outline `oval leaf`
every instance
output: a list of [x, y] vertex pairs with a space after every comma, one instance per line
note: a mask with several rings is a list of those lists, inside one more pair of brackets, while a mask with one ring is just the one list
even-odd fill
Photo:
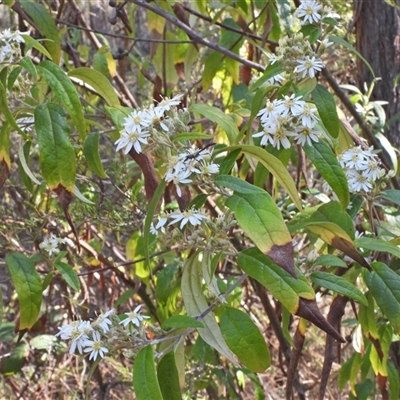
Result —
[[390, 253], [400, 259], [400, 250], [398, 246], [389, 242], [387, 242], [381, 239], [366, 237], [362, 237], [355, 240], [355, 244], [357, 247], [367, 249], [384, 253]]
[[332, 291], [353, 299], [360, 302], [367, 306], [368, 302], [366, 298], [360, 290], [348, 281], [342, 277], [326, 272], [319, 271], [311, 274], [311, 278], [313, 282], [319, 285]]
[[230, 146], [223, 149], [223, 151], [230, 151], [240, 149], [242, 152], [251, 156], [258, 160], [262, 165], [264, 165], [285, 189], [293, 202], [300, 211], [302, 208], [297, 189], [292, 177], [288, 171], [286, 166], [277, 158], [263, 149], [259, 147], [251, 145], [239, 145], [237, 146]]
[[316, 106], [320, 117], [324, 125], [329, 133], [333, 138], [337, 138], [339, 134], [339, 119], [336, 108], [336, 104], [334, 99], [331, 93], [322, 85], [318, 84], [312, 92], [312, 97], [314, 102]]
[[213, 122], [217, 123], [222, 129], [226, 133], [230, 143], [234, 143], [239, 134], [239, 130], [233, 120], [230, 116], [219, 109], [215, 107], [209, 106], [205, 104], [195, 104], [190, 107], [190, 112], [195, 112], [204, 116]]
[[234, 352], [245, 367], [255, 372], [262, 373], [269, 367], [271, 361], [269, 351], [264, 339], [258, 328], [247, 314], [237, 309], [229, 307], [222, 308], [220, 324], [222, 333], [230, 349]]
[[17, 292], [20, 306], [20, 315], [19, 330], [30, 329], [35, 323], [39, 315], [42, 298], [42, 283], [39, 275], [32, 260], [20, 253], [11, 253], [6, 255], [5, 260], [7, 265], [14, 285]]
[[81, 139], [84, 139], [86, 135], [86, 130], [84, 116], [82, 106], [80, 102], [78, 94], [73, 84], [62, 69], [52, 62], [47, 60], [40, 62], [37, 68], [38, 73], [44, 78], [46, 82], [58, 98], [67, 109], [73, 122], [79, 133]]
[[[198, 260], [198, 254], [196, 253], [186, 260], [183, 270], [181, 290], [184, 303], [189, 316], [198, 317], [208, 308], [208, 304], [202, 290], [200, 275], [200, 270], [201, 266]], [[236, 363], [233, 354], [224, 340], [219, 327], [212, 312], [208, 312], [201, 320], [204, 324], [204, 328], [198, 328], [198, 332], [203, 340], [227, 358], [234, 363]]]
[[177, 315], [169, 318], [162, 324], [162, 329], [185, 328], [204, 328], [204, 324], [201, 322], [192, 317], [183, 315]]
[[133, 374], [133, 386], [137, 400], [163, 400], [156, 374], [154, 356], [153, 349], [150, 344], [140, 350], [135, 360]]
[[104, 179], [106, 178], [106, 174], [104, 170], [100, 159], [99, 152], [99, 131], [88, 136], [85, 141], [83, 148], [83, 151], [88, 164], [89, 168], [101, 178]]
[[38, 137], [40, 157], [40, 164], [44, 179], [50, 188], [54, 189], [61, 185], [71, 192], [73, 192], [76, 172], [75, 161], [75, 154], [74, 149], [69, 140], [69, 127], [66, 120], [63, 109], [57, 105], [52, 103], [39, 105], [35, 110], [35, 127]]
[[48, 50], [54, 63], [59, 65], [61, 53], [61, 47], [58, 30], [55, 24], [54, 20], [45, 7], [41, 4], [37, 2], [31, 1], [24, 1], [20, 3], [24, 10], [33, 21], [43, 36], [50, 40], [45, 40], [45, 46]]
[[375, 262], [371, 264], [374, 270], [370, 274], [366, 276], [366, 283], [381, 310], [389, 320], [397, 334], [400, 334], [400, 276], [386, 265], [380, 262]]
[[314, 142], [312, 146], [307, 144], [303, 147], [308, 157], [322, 176], [330, 186], [337, 196], [341, 204], [343, 209], [346, 209], [350, 200], [350, 196], [347, 182], [347, 178], [335, 155], [328, 145], [324, 141], [320, 140], [319, 142]]
[[161, 360], [158, 366], [157, 370], [157, 374], [163, 398], [170, 400], [181, 400], [182, 396], [180, 387], [179, 376], [175, 360], [174, 352], [171, 351], [164, 356]]
[[278, 300], [293, 314], [297, 312], [299, 305], [299, 293], [305, 297], [312, 299], [315, 297], [313, 290], [308, 284], [301, 280], [295, 278], [277, 265], [268, 257], [255, 248], [251, 248], [243, 251], [238, 255], [237, 262], [241, 269], [269, 290], [274, 297]]
[[65, 263], [60, 261], [56, 262], [55, 263], [55, 268], [59, 271], [66, 282], [70, 287], [76, 291], [80, 291], [80, 284], [79, 279], [76, 272], [72, 267]]
[[83, 67], [72, 70], [68, 72], [68, 76], [75, 78], [82, 81], [88, 85], [107, 102], [109, 106], [119, 106], [120, 104], [117, 93], [114, 88], [110, 82], [103, 74], [96, 70], [90, 68]]

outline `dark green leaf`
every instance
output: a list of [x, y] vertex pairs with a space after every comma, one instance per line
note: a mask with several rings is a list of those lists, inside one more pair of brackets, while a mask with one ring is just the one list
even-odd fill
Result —
[[106, 174], [102, 165], [99, 154], [99, 132], [97, 132], [87, 136], [83, 147], [83, 151], [88, 164], [89, 168], [101, 178], [104, 179], [106, 178]]
[[229, 307], [224, 307], [221, 312], [220, 317], [220, 324], [222, 333], [230, 349], [234, 352], [245, 367], [255, 372], [262, 373], [269, 367], [271, 360], [268, 348], [262, 335], [249, 316], [245, 313], [237, 309]]
[[153, 349], [150, 344], [140, 350], [135, 360], [133, 372], [133, 386], [137, 400], [163, 400], [158, 380], [156, 374], [154, 356]]
[[61, 185], [72, 193], [74, 189], [76, 170], [75, 163], [75, 152], [73, 147], [69, 140], [69, 127], [67, 123], [63, 109], [59, 106], [55, 104], [50, 103], [39, 105], [35, 110], [35, 127], [38, 137], [40, 157], [40, 164], [43, 176], [50, 188], [54, 189]]
[[371, 264], [374, 270], [370, 274], [366, 276], [366, 282], [368, 287], [380, 308], [390, 322], [397, 334], [400, 334], [400, 276], [387, 266], [380, 262], [375, 262]]
[[38, 318], [42, 299], [42, 282], [38, 273], [32, 260], [20, 253], [10, 253], [6, 255], [5, 261], [10, 272], [11, 278], [17, 292], [20, 308], [20, 315], [19, 330], [29, 329], [34, 325]]
[[271, 78], [277, 75], [283, 71], [281, 66], [277, 62], [272, 64], [270, 63], [265, 70], [262, 77], [260, 78], [250, 86], [249, 91], [249, 92], [253, 92], [255, 90], [259, 89], [261, 85], [262, 85], [266, 82]]
[[162, 394], [164, 400], [181, 400], [182, 398], [177, 367], [176, 365], [174, 352], [170, 350], [161, 360], [158, 366], [157, 373], [158, 378]]
[[337, 138], [339, 134], [339, 119], [336, 108], [336, 104], [334, 99], [331, 93], [322, 85], [318, 84], [312, 92], [312, 96], [320, 117], [324, 125], [329, 133], [333, 138]]
[[86, 138], [86, 129], [83, 109], [77, 92], [73, 84], [62, 69], [50, 61], [46, 60], [40, 63], [37, 68], [38, 73], [41, 75], [60, 101], [61, 101], [68, 111], [72, 120], [78, 131], [81, 139]]
[[353, 299], [360, 302], [367, 306], [368, 305], [368, 301], [360, 290], [351, 283], [342, 277], [335, 275], [331, 273], [319, 271], [320, 272], [312, 272], [311, 277], [312, 281], [317, 284], [332, 291]]
[[245, 250], [240, 253], [237, 259], [238, 264], [242, 270], [255, 279], [270, 291], [272, 295], [276, 298], [293, 314], [297, 312], [299, 304], [299, 296], [311, 300], [315, 297], [314, 291], [307, 281], [295, 278], [282, 268], [274, 263], [272, 260], [256, 248], [251, 248]]
[[56, 262], [55, 263], [55, 268], [59, 271], [66, 282], [70, 287], [76, 291], [80, 291], [80, 284], [79, 279], [76, 272], [72, 267], [65, 263], [60, 261]]
[[311, 146], [307, 144], [303, 147], [306, 153], [318, 171], [330, 186], [337, 196], [341, 204], [343, 209], [346, 209], [350, 200], [350, 196], [346, 176], [336, 157], [330, 147], [324, 142], [320, 140], [319, 142], [314, 142]]
[[167, 330], [167, 329], [180, 328], [204, 328], [204, 324], [201, 322], [192, 317], [183, 315], [177, 315], [169, 318], [162, 324], [162, 329]]
[[337, 267], [347, 268], [347, 264], [340, 258], [336, 256], [330, 254], [326, 254], [319, 257], [315, 260], [314, 265], [330, 266]]
[[39, 30], [43, 36], [50, 40], [45, 40], [45, 45], [51, 55], [52, 60], [55, 64], [59, 64], [60, 60], [61, 52], [61, 46], [58, 29], [57, 28], [53, 18], [49, 13], [47, 9], [41, 4], [37, 2], [31, 1], [24, 1], [20, 3], [24, 10], [33, 21], [35, 25]]
[[392, 189], [387, 189], [389, 190], [385, 190], [382, 194], [381, 192], [381, 197], [394, 203], [400, 206], [400, 190]]

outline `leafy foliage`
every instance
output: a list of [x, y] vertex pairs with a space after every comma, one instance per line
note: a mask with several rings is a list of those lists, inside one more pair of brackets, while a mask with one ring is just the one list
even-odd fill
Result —
[[[35, 371], [48, 371], [53, 359], [80, 358], [59, 376], [85, 374], [86, 355], [91, 363], [84, 388], [77, 381], [72, 395], [94, 398], [96, 391], [107, 391], [102, 378], [113, 369], [114, 376], [121, 376], [138, 399], [239, 398], [244, 389], [253, 398], [264, 398], [264, 388], [256, 373], [276, 378], [278, 363], [285, 364], [286, 387], [276, 395], [290, 399], [305, 391], [299, 356], [310, 357], [306, 340], [317, 342], [323, 363], [318, 391], [309, 396], [324, 398], [333, 361], [342, 364], [336, 391], [348, 391], [350, 398], [366, 398], [379, 390], [383, 398], [399, 398], [398, 345], [400, 330], [400, 302], [398, 205], [400, 197], [394, 171], [385, 170], [376, 152], [360, 139], [357, 125], [349, 125], [333, 93], [319, 77], [330, 69], [326, 51], [336, 45], [363, 58], [339, 35], [326, 36], [339, 26], [324, 1], [303, 1], [296, 10], [284, 1], [258, 1], [190, 2], [190, 6], [177, 2], [108, 2], [114, 16], [98, 13], [101, 29], [71, 0], [64, 10], [25, 0], [18, 7], [8, 0], [0, 6], [29, 30], [21, 33], [12, 29], [0, 32], [0, 127], [1, 248], [5, 260], [4, 275], [11, 283], [3, 288], [0, 335], [4, 355], [0, 368], [2, 377], [25, 376], [24, 360], [35, 366]], [[366, 96], [354, 88], [353, 104], [362, 103], [366, 121], [380, 136], [384, 118], [382, 103], [370, 104], [371, 90]], [[24, 389], [15, 384], [3, 388], [5, 398], [20, 396]], [[335, 349], [348, 340], [354, 343], [338, 360]], [[77, 25], [69, 23], [68, 12], [75, 14]], [[62, 390], [51, 381], [53, 392]], [[327, 333], [323, 349], [321, 332]]]

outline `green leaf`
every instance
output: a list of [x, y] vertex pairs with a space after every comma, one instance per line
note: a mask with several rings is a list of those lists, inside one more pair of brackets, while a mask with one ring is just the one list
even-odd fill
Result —
[[191, 200], [187, 207], [189, 209], [193, 208], [196, 209], [200, 209], [204, 204], [207, 199], [208, 195], [206, 194], [200, 194]]
[[96, 70], [90, 68], [83, 67], [79, 68], [73, 69], [67, 73], [69, 77], [76, 78], [84, 82], [93, 88], [95, 92], [99, 94], [108, 104], [110, 106], [119, 106], [120, 104], [118, 96], [114, 88], [110, 82], [103, 74]]
[[306, 39], [307, 35], [309, 38], [308, 40], [310, 44], [312, 44], [316, 43], [319, 38], [321, 34], [321, 31], [317, 26], [310, 24], [303, 26], [300, 31]]
[[[145, 240], [140, 231], [135, 231], [126, 243], [126, 257], [128, 260], [135, 261], [135, 259], [141, 259], [145, 258], [145, 254], [146, 250], [149, 246], [149, 244], [145, 244]], [[150, 268], [147, 268], [146, 263], [143, 261], [138, 262], [136, 261], [134, 266], [135, 270], [135, 274], [142, 279], [146, 279], [150, 274]]]
[[380, 308], [386, 317], [387, 317], [397, 334], [400, 334], [400, 276], [386, 265], [380, 262], [375, 262], [371, 264], [373, 271], [367, 275], [365, 280], [368, 287]]
[[331, 149], [325, 142], [320, 140], [319, 142], [314, 142], [311, 146], [307, 144], [303, 147], [306, 153], [318, 171], [330, 186], [337, 196], [341, 204], [343, 209], [346, 209], [350, 200], [350, 196], [346, 176], [336, 157]]
[[37, 77], [37, 72], [36, 68], [31, 59], [32, 58], [26, 57], [25, 57], [20, 60], [20, 65], [25, 69], [35, 78]]
[[265, 70], [262, 77], [260, 78], [250, 86], [249, 91], [250, 92], [257, 90], [257, 89], [271, 78], [277, 75], [283, 71], [281, 66], [277, 63], [272, 64], [270, 63]]
[[32, 260], [20, 253], [10, 253], [6, 255], [5, 260], [9, 270], [11, 278], [17, 292], [20, 306], [20, 317], [19, 330], [30, 329], [35, 323], [39, 315], [42, 298], [42, 283], [39, 275]]
[[140, 350], [134, 362], [133, 377], [133, 386], [137, 400], [163, 400], [158, 380], [157, 379], [155, 367], [154, 354], [151, 345], [148, 345]]
[[214, 182], [219, 186], [224, 186], [236, 191], [233, 195], [227, 199], [226, 204], [235, 214], [236, 219], [241, 227], [246, 233], [263, 252], [268, 252], [275, 245], [284, 245], [291, 241], [291, 237], [279, 209], [269, 194], [264, 190], [254, 186], [236, 177], [219, 175]]
[[38, 40], [33, 39], [31, 36], [27, 35], [22, 35], [24, 39], [26, 47], [25, 52], [27, 52], [32, 48], [34, 48], [44, 55], [49, 59], [52, 59], [52, 56], [47, 50], [40, 42], [40, 41], [47, 42], [44, 39]]
[[292, 177], [288, 171], [287, 168], [279, 159], [268, 152], [266, 150], [256, 146], [250, 145], [239, 145], [237, 146], [230, 146], [223, 149], [223, 151], [230, 151], [240, 149], [244, 153], [254, 158], [263, 164], [272, 174], [285, 189], [295, 205], [300, 211], [302, 208], [297, 189]]
[[365, 58], [351, 45], [347, 42], [341, 38], [333, 35], [329, 36], [328, 35], [328, 40], [342, 45], [355, 54], [363, 61], [370, 71], [374, 79], [376, 78], [373, 68], [371, 66]]
[[175, 360], [175, 356], [173, 351], [169, 351], [161, 360], [158, 366], [157, 370], [157, 374], [162, 394], [164, 400], [181, 400], [182, 397], [179, 380], [179, 376]]
[[255, 279], [270, 291], [273, 296], [278, 300], [293, 314], [297, 312], [299, 305], [299, 296], [312, 301], [316, 297], [313, 290], [306, 280], [295, 278], [279, 266], [274, 263], [271, 259], [256, 248], [250, 248], [239, 253], [237, 260], [238, 264], [242, 270]]
[[44, 78], [46, 82], [58, 98], [63, 104], [69, 112], [71, 119], [76, 127], [82, 140], [86, 137], [86, 129], [84, 115], [82, 106], [77, 92], [73, 84], [62, 69], [50, 61], [46, 60], [40, 63], [37, 68], [39, 74]]
[[229, 174], [229, 173], [235, 164], [237, 158], [241, 152], [241, 150], [240, 149], [236, 149], [228, 154], [227, 156], [223, 158], [221, 163], [220, 166], [220, 174], [222, 175]]
[[3, 68], [0, 73], [0, 109], [4, 116], [7, 122], [22, 135], [22, 136], [27, 138], [26, 134], [21, 130], [15, 120], [13, 115], [10, 110], [8, 106], [6, 86], [6, 80], [8, 68]]
[[269, 351], [264, 339], [258, 328], [247, 314], [237, 309], [230, 307], [224, 307], [221, 312], [220, 317], [220, 324], [222, 333], [225, 340], [230, 348], [237, 356], [244, 366], [255, 372], [262, 373], [268, 368], [271, 362]]
[[230, 143], [234, 143], [239, 135], [239, 131], [236, 125], [231, 117], [223, 112], [219, 109], [215, 107], [204, 104], [195, 104], [190, 107], [190, 111], [197, 113], [204, 116], [213, 122], [217, 123], [222, 129], [226, 133]]
[[178, 141], [197, 140], [199, 139], [204, 140], [209, 140], [213, 139], [213, 136], [211, 135], [198, 132], [184, 132], [186, 133], [181, 133], [173, 136], [172, 139], [173, 142]]
[[398, 246], [389, 242], [379, 239], [367, 237], [362, 237], [355, 240], [355, 246], [359, 248], [367, 249], [384, 253], [390, 253], [400, 259], [400, 250]]
[[347, 268], [347, 264], [340, 258], [336, 256], [330, 254], [326, 254], [319, 257], [315, 260], [314, 265], [329, 266], [345, 268]]
[[83, 151], [88, 164], [89, 168], [101, 178], [104, 179], [106, 178], [106, 174], [102, 165], [99, 154], [99, 140], [100, 134], [97, 132], [87, 136], [83, 147]]
[[355, 236], [355, 231], [353, 223], [349, 215], [341, 209], [340, 204], [336, 201], [331, 201], [320, 206], [311, 216], [309, 221], [314, 223], [317, 222], [332, 222], [341, 227], [348, 235], [353, 240]]
[[21, 371], [24, 364], [27, 350], [26, 347], [27, 347], [25, 343], [22, 343], [14, 347], [14, 345], [11, 352], [8, 356], [3, 356], [2, 361], [0, 367], [0, 373], [4, 376], [10, 375], [14, 375]]
[[313, 272], [310, 276], [313, 282], [319, 285], [332, 291], [353, 299], [367, 306], [368, 302], [366, 298], [360, 290], [351, 283], [344, 278], [327, 272], [317, 271], [319, 272]]
[[[10, 92], [12, 90], [15, 82], [20, 74], [22, 70], [22, 65], [11, 70], [8, 76], [7, 83], [7, 88]], [[22, 60], [20, 60], [20, 63], [22, 63]]]
[[312, 97], [314, 102], [316, 106], [320, 117], [324, 125], [329, 133], [333, 138], [337, 138], [339, 134], [339, 119], [336, 108], [336, 104], [334, 99], [331, 93], [322, 85], [318, 84], [312, 92]]
[[69, 128], [65, 116], [64, 111], [60, 106], [51, 103], [37, 106], [35, 110], [35, 128], [38, 136], [40, 159], [40, 164], [43, 176], [50, 188], [54, 189], [61, 185], [71, 192], [74, 192], [74, 187], [76, 171], [75, 162], [75, 154], [74, 149], [69, 140]]
[[59, 37], [59, 33], [53, 18], [49, 13], [47, 9], [41, 4], [37, 2], [33, 1], [24, 1], [20, 3], [24, 10], [33, 21], [35, 25], [39, 30], [43, 36], [50, 40], [45, 42], [45, 45], [49, 52], [54, 63], [59, 65], [61, 53], [61, 45]]
[[400, 206], [400, 190], [392, 189], [387, 189], [389, 190], [385, 190], [382, 194], [381, 192], [381, 197], [394, 203]]
[[[185, 261], [185, 265], [183, 271], [181, 287], [183, 300], [188, 314], [193, 317], [199, 317], [204, 311], [208, 309], [208, 303], [202, 291], [202, 288], [200, 276], [200, 270], [201, 266], [198, 260], [198, 254], [196, 253]], [[234, 363], [236, 362], [231, 351], [224, 340], [219, 327], [212, 312], [208, 312], [201, 320], [204, 324], [204, 328], [198, 328], [199, 334], [203, 340], [218, 351], [222, 355]]]
[[162, 329], [167, 330], [165, 329], [182, 328], [204, 328], [204, 324], [201, 322], [192, 317], [183, 315], [176, 315], [167, 319], [162, 325]]
[[79, 279], [76, 272], [72, 267], [65, 263], [60, 261], [56, 261], [58, 262], [55, 262], [55, 268], [59, 271], [66, 282], [70, 287], [76, 291], [80, 291], [80, 284]]

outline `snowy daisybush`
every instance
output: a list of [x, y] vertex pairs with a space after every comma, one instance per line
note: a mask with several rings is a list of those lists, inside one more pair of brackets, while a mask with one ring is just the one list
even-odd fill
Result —
[[89, 360], [96, 360], [99, 358], [104, 358], [108, 353], [114, 356], [116, 351], [129, 351], [129, 354], [135, 355], [147, 342], [144, 326], [144, 321], [150, 317], [140, 314], [140, 305], [133, 310], [119, 317], [113, 308], [101, 314], [93, 321], [86, 321], [78, 320], [58, 328], [59, 332], [55, 336], [69, 342], [69, 354], [89, 355]]

